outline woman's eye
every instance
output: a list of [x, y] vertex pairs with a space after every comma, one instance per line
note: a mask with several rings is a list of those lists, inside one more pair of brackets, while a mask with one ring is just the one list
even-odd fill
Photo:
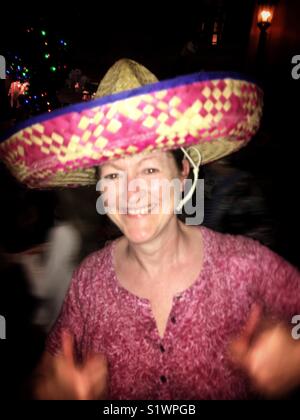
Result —
[[157, 173], [158, 171], [158, 169], [154, 168], [148, 168], [144, 170], [144, 173], [149, 174]]
[[120, 176], [119, 175], [118, 173], [110, 173], [112, 174], [108, 174], [104, 176], [105, 179], [112, 180], [116, 179]]

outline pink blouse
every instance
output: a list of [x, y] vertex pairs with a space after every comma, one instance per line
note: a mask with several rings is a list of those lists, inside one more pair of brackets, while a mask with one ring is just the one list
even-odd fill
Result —
[[300, 274], [296, 269], [276, 254], [256, 241], [244, 237], [218, 233], [200, 226], [203, 235], [204, 257], [202, 270], [192, 286], [179, 295], [174, 296], [172, 307], [163, 339], [160, 338], [148, 299], [139, 298], [128, 291], [119, 284], [113, 265], [114, 241], [101, 250], [87, 257], [75, 272], [60, 315], [47, 340], [47, 350], [53, 355], [60, 351], [62, 329], [68, 330], [74, 335], [77, 358], [82, 361], [89, 352], [105, 353], [109, 364], [109, 399], [243, 399], [253, 397], [248, 379], [244, 373], [234, 365], [228, 356], [228, 345], [231, 339], [237, 335], [246, 321], [252, 304], [258, 301], [264, 308], [266, 313], [283, 319], [290, 324], [293, 316], [300, 313]]

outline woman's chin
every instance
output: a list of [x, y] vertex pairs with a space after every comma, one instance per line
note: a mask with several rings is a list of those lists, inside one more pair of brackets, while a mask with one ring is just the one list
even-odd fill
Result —
[[146, 242], [152, 238], [155, 234], [157, 232], [157, 228], [159, 224], [159, 215], [138, 215], [134, 216], [128, 215], [123, 216], [122, 230], [124, 234], [130, 242], [137, 243], [141, 243]]

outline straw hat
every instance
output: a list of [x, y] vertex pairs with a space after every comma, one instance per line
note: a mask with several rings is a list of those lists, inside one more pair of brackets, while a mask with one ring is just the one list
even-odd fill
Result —
[[33, 118], [15, 127], [0, 139], [0, 156], [17, 179], [32, 188], [47, 188], [51, 187], [88, 185], [96, 182], [96, 167], [107, 161], [138, 153], [174, 149], [181, 147], [185, 148], [193, 159], [199, 159], [196, 150], [189, 147], [194, 146], [202, 153], [202, 163], [207, 163], [227, 155], [245, 146], [258, 129], [262, 113], [263, 93], [255, 83], [235, 73], [203, 72], [159, 82], [151, 72], [141, 65], [129, 59], [123, 59], [116, 62], [109, 70], [100, 83], [94, 100], [67, 107], [51, 113]]

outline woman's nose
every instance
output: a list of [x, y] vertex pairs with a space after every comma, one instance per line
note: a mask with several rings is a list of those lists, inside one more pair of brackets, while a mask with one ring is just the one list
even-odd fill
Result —
[[147, 183], [143, 179], [138, 177], [136, 175], [132, 176], [128, 176], [127, 181], [127, 196], [128, 202], [133, 201], [136, 203], [140, 202], [147, 197], [147, 192], [148, 188]]

